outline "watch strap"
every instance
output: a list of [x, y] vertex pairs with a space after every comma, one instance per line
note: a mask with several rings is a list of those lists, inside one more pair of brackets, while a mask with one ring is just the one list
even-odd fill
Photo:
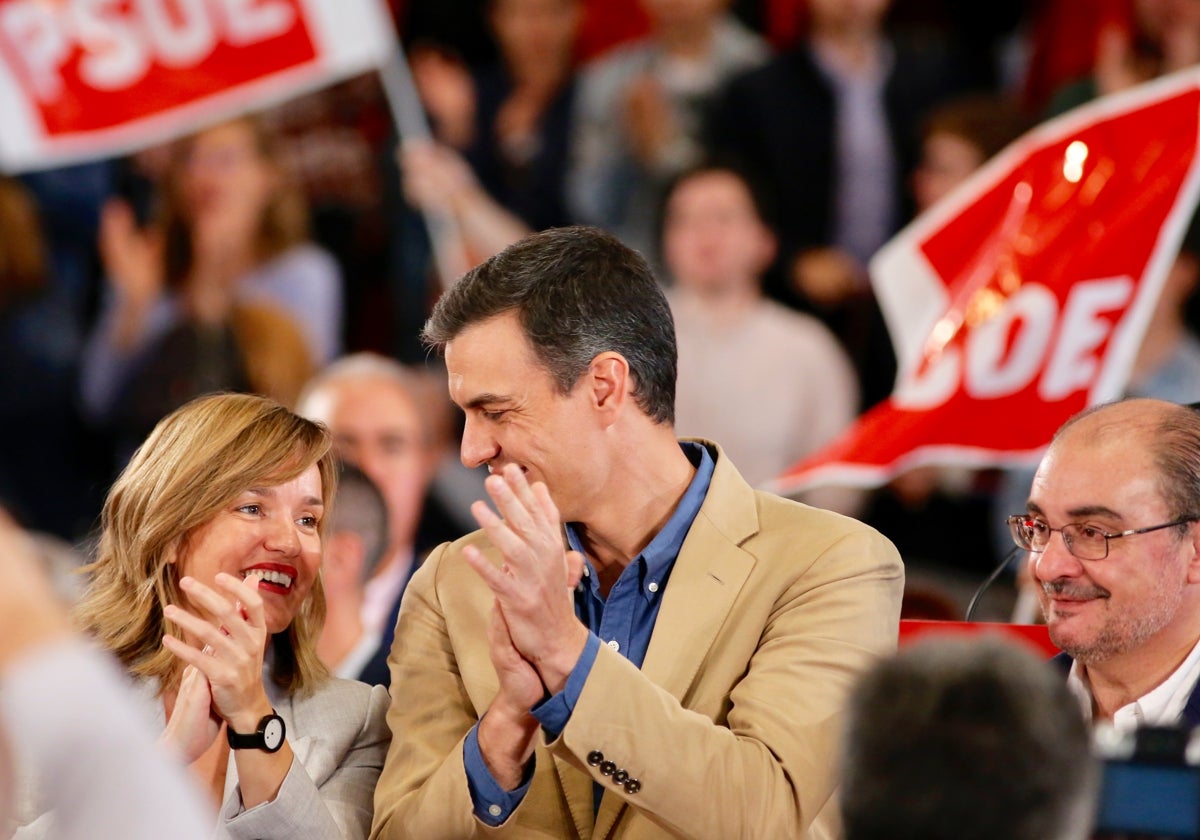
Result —
[[[235, 732], [231, 726], [226, 726], [227, 741], [231, 749], [237, 750], [250, 749], [257, 749], [272, 753], [280, 749], [285, 738], [286, 728], [282, 719], [273, 709], [270, 714], [266, 715], [259, 721], [256, 732], [245, 734]], [[272, 745], [268, 744], [267, 734], [268, 726], [277, 725], [279, 732], [278, 741]]]

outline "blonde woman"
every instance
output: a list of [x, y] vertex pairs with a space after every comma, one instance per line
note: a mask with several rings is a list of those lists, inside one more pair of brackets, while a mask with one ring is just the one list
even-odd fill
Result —
[[331, 678], [314, 651], [325, 608], [319, 575], [323, 526], [334, 495], [335, 476], [328, 431], [263, 397], [220, 393], [193, 401], [162, 419], [112, 487], [102, 514], [103, 531], [89, 587], [76, 611], [80, 625], [124, 665], [149, 700], [147, 711], [161, 729], [160, 742], [181, 757], [213, 803], [219, 838], [365, 838], [371, 824], [373, 792], [390, 736], [384, 718], [388, 700], [385, 689]]

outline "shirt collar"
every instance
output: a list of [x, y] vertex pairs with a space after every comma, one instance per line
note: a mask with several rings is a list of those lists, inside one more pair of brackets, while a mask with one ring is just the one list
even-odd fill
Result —
[[[689, 460], [696, 468], [696, 472], [672, 514], [666, 523], [631, 564], [643, 565], [642, 577], [646, 582], [661, 581], [677, 557], [688, 532], [706, 497], [715, 467], [713, 457], [704, 445], [691, 441], [680, 441], [679, 445]], [[591, 570], [591, 562], [584, 551], [574, 523], [567, 523], [565, 527], [569, 546], [584, 555], [587, 568]]]
[[[1162, 683], [1148, 693], [1119, 709], [1114, 713], [1112, 726], [1119, 731], [1129, 731], [1145, 725], [1155, 726], [1173, 725], [1179, 722], [1184, 708], [1200, 676], [1200, 640], [1184, 660]], [[1086, 670], [1076, 661], [1072, 666], [1068, 679], [1068, 686], [1080, 700], [1086, 720], [1092, 719], [1092, 697]]]

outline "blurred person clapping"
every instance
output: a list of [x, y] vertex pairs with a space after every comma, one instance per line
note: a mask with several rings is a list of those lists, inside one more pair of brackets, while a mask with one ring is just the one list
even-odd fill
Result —
[[195, 395], [222, 389], [256, 391], [290, 404], [314, 366], [335, 356], [340, 348], [342, 296], [340, 272], [332, 256], [307, 239], [307, 210], [299, 189], [282, 166], [277, 141], [258, 118], [247, 116], [203, 130], [172, 148], [159, 191], [159, 206], [151, 223], [140, 227], [130, 206], [116, 199], [105, 208], [101, 221], [100, 248], [108, 280], [107, 304], [85, 350], [81, 384], [84, 408], [91, 422], [116, 429], [120, 463], [161, 417]]

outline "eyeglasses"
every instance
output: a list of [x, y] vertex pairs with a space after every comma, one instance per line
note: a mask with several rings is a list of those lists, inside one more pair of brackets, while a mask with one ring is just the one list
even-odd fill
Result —
[[1015, 544], [1022, 549], [1039, 553], [1045, 550], [1053, 533], [1059, 532], [1069, 553], [1082, 560], [1101, 560], [1108, 556], [1108, 540], [1150, 532], [1197, 521], [1200, 517], [1192, 516], [1153, 526], [1114, 533], [1107, 533], [1094, 526], [1076, 523], [1070, 523], [1060, 528], [1051, 528], [1043, 519], [1019, 514], [1006, 518]]

